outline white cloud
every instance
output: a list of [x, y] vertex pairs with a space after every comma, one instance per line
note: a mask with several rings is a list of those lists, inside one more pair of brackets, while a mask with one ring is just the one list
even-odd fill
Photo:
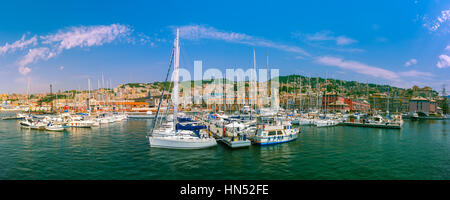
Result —
[[373, 77], [386, 79], [388, 80], [397, 81], [399, 77], [397, 74], [391, 71], [387, 70], [381, 68], [368, 65], [355, 61], [346, 61], [341, 58], [326, 56], [322, 56], [324, 57], [320, 57], [316, 58], [316, 62], [320, 63], [320, 64], [332, 66], [336, 66], [342, 69], [350, 70], [361, 74], [368, 75]]
[[334, 36], [332, 32], [326, 31], [321, 31], [323, 32], [318, 32], [312, 35], [306, 35], [306, 39], [310, 41], [332, 41], [336, 42], [337, 45], [347, 45], [358, 42], [357, 40], [344, 36]]
[[406, 67], [417, 64], [419, 62], [417, 60], [413, 58], [413, 59], [408, 60], [404, 65], [404, 66], [408, 66]]
[[163, 38], [161, 38], [157, 35], [159, 34], [152, 34], [152, 37], [149, 36], [143, 33], [138, 33], [137, 35], [138, 41], [140, 44], [144, 44], [144, 45], [148, 44], [152, 47], [156, 47], [157, 45], [157, 43], [165, 42], [167, 41]]
[[41, 43], [46, 44], [52, 44], [56, 45], [58, 52], [64, 49], [68, 50], [75, 47], [83, 47], [100, 46], [106, 43], [109, 43], [123, 36], [129, 35], [132, 30], [127, 26], [119, 24], [113, 24], [111, 25], [87, 26], [73, 27], [66, 31], [60, 31], [57, 33], [52, 35], [42, 36], [41, 37], [44, 41]]
[[437, 67], [440, 68], [445, 68], [450, 66], [450, 57], [447, 55], [443, 54], [439, 56], [439, 60], [440, 59], [437, 64]]
[[59, 69], [59, 70], [63, 71], [61, 70], [64, 70], [64, 66], [60, 66]]
[[180, 27], [180, 37], [187, 39], [195, 40], [202, 39], [215, 39], [228, 41], [232, 42], [237, 41], [245, 41], [250, 40], [253, 38], [252, 37], [245, 34], [230, 32], [226, 32], [220, 31], [212, 27], [207, 27], [200, 25], [186, 25], [188, 26], [184, 26]]
[[26, 55], [21, 59], [20, 59], [18, 63], [19, 65], [19, 72], [24, 75], [28, 74], [31, 70], [31, 68], [27, 67], [25, 67], [29, 64], [34, 63], [41, 59], [43, 60], [47, 60], [55, 56], [55, 54], [51, 53], [49, 48], [45, 47], [42, 47], [38, 48], [30, 49]]
[[434, 75], [428, 72], [424, 72], [413, 70], [409, 70], [411, 71], [399, 72], [398, 74], [403, 77], [433, 77]]
[[438, 30], [441, 26], [443, 24], [447, 22], [450, 18], [450, 10], [443, 10], [442, 12], [441, 10], [441, 15], [436, 18], [436, 20], [432, 21], [433, 22], [423, 24], [423, 26], [427, 27], [430, 31], [434, 31]]
[[356, 40], [343, 36], [340, 36], [336, 38], [336, 43], [339, 45], [346, 45], [351, 44], [357, 42]]
[[[306, 35], [306, 39], [312, 41], [320, 41], [329, 40], [333, 40], [336, 38], [329, 36], [330, 32], [325, 31], [323, 32], [319, 32], [312, 35]], [[297, 34], [296, 34], [297, 36], [299, 35]]]
[[295, 59], [299, 60], [303, 60], [306, 59], [302, 56], [295, 56]]
[[450, 45], [447, 45], [445, 49], [445, 50], [449, 51], [450, 49]]
[[11, 44], [6, 43], [4, 46], [0, 46], [0, 55], [5, 54], [8, 52], [13, 52], [18, 49], [22, 49], [26, 47], [27, 46], [31, 45], [33, 46], [37, 44], [37, 37], [35, 36], [27, 40], [25, 40], [25, 35], [23, 35], [21, 39]]
[[232, 43], [247, 44], [245, 45], [266, 47], [278, 49], [283, 51], [297, 53], [305, 55], [310, 56], [309, 54], [300, 47], [281, 44], [277, 43], [267, 40], [248, 35], [242, 33], [228, 32], [218, 30], [212, 27], [208, 27], [200, 25], [189, 25], [185, 26], [180, 26], [180, 37], [190, 40], [208, 39], [221, 40]]
[[[72, 27], [65, 31], [59, 31], [55, 34], [52, 34], [39, 37], [44, 41], [40, 42], [50, 46], [46, 47], [43, 46], [38, 48], [29, 49], [28, 53], [18, 61], [19, 72], [24, 75], [28, 74], [32, 69], [26, 66], [36, 62], [39, 60], [47, 60], [56, 56], [64, 50], [68, 50], [77, 47], [85, 47], [100, 46], [104, 44], [109, 43], [120, 38], [128, 36], [132, 31], [128, 26], [117, 24], [110, 25], [88, 26]], [[23, 36], [21, 42], [16, 42], [12, 45], [7, 46], [8, 49], [15, 48], [23, 48], [28, 45], [37, 43], [36, 36], [31, 39], [25, 41]], [[61, 66], [59, 70], [63, 70], [64, 66]]]

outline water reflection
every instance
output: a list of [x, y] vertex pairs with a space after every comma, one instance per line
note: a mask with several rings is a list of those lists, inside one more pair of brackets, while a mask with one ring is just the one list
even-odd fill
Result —
[[442, 128], [442, 132], [444, 136], [448, 136], [447, 135], [449, 132], [449, 130], [447, 130], [447, 120], [443, 120], [442, 124], [443, 124]]

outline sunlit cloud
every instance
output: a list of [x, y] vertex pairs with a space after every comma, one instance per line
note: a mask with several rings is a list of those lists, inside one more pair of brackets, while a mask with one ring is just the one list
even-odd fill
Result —
[[413, 58], [413, 59], [408, 60], [404, 65], [404, 66], [408, 66], [406, 67], [417, 64], [419, 62], [417, 60]]
[[398, 74], [403, 77], [417, 77], [415, 78], [424, 77], [431, 77], [435, 76], [433, 74], [429, 72], [425, 72], [414, 70], [409, 70], [411, 71], [399, 72]]
[[436, 31], [444, 24], [450, 19], [450, 10], [442, 10], [440, 14], [436, 19], [431, 21], [432, 22], [427, 22], [422, 25], [427, 28], [431, 31]]
[[50, 53], [50, 49], [46, 47], [39, 47], [41, 48], [36, 48], [30, 49], [26, 55], [23, 58], [19, 60], [18, 65], [19, 63], [19, 72], [24, 75], [29, 74], [27, 73], [31, 72], [31, 68], [27, 67], [28, 64], [34, 63], [38, 61], [39, 60], [47, 60], [55, 56], [55, 54], [51, 52]]
[[58, 33], [40, 37], [43, 39], [43, 44], [47, 44], [56, 45], [58, 52], [64, 49], [67, 50], [76, 47], [85, 47], [100, 46], [104, 44], [109, 43], [121, 37], [129, 35], [132, 30], [127, 26], [119, 24], [110, 24], [112, 25], [87, 26], [73, 27], [65, 31], [59, 31]]
[[[111, 24], [113, 25], [86, 26], [72, 27], [66, 30], [61, 30], [54, 34], [50, 34], [45, 36], [41, 36], [42, 41], [40, 45], [41, 47], [30, 49], [27, 54], [18, 61], [18, 65], [19, 73], [25, 75], [31, 72], [31, 68], [27, 66], [40, 60], [47, 60], [56, 56], [64, 50], [68, 50], [77, 47], [83, 48], [84, 47], [100, 46], [114, 41], [120, 38], [126, 38], [132, 31], [132, 29], [125, 25], [117, 24]], [[16, 42], [11, 45], [7, 46], [8, 44], [4, 46], [5, 52], [9, 49], [14, 48], [23, 48], [28, 45], [36, 45], [36, 36], [35, 36], [29, 40], [24, 40], [24, 36], [21, 40]]]
[[440, 68], [445, 68], [450, 66], [450, 57], [447, 55], [443, 54], [439, 56], [439, 60], [437, 64], [437, 67]]
[[352, 44], [358, 42], [357, 40], [350, 38], [346, 36], [340, 35], [342, 36], [334, 36], [332, 32], [326, 31], [322, 31], [324, 32], [320, 32], [310, 35], [306, 35], [306, 39], [310, 41], [333, 41], [338, 45], [347, 45]]
[[0, 47], [0, 56], [9, 52], [13, 52], [19, 49], [21, 50], [28, 46], [33, 46], [37, 44], [37, 38], [38, 37], [34, 36], [31, 38], [26, 40], [25, 37], [25, 35], [23, 35], [21, 39], [16, 41], [15, 42], [11, 44], [7, 43], [5, 45], [1, 46]]
[[[359, 42], [356, 40], [343, 35], [339, 36], [334, 36], [334, 34], [330, 31], [321, 31], [323, 32], [318, 32], [314, 34], [306, 34], [299, 32], [294, 32], [292, 33], [292, 37], [298, 39], [312, 47], [317, 48], [339, 52], [350, 53], [354, 53], [365, 52], [365, 50], [363, 49], [357, 48], [353, 48], [347, 47], [351, 44]], [[334, 45], [330, 45], [330, 43], [323, 41], [330, 41], [335, 44]]]
[[373, 66], [368, 65], [357, 61], [345, 60], [341, 58], [328, 56], [322, 56], [324, 57], [319, 57], [316, 59], [316, 63], [317, 62], [324, 65], [333, 66], [339, 67], [339, 68], [352, 71], [356, 73], [367, 75], [377, 78], [381, 78], [394, 81], [397, 81], [399, 77], [396, 73], [388, 70]]

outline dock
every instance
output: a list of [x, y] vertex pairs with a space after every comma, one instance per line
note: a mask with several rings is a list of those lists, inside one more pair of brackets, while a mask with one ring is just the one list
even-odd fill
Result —
[[[154, 119], [155, 117], [155, 115], [128, 115], [128, 118], [131, 119]], [[160, 116], [163, 117], [165, 116]]]
[[[220, 127], [218, 127], [214, 124], [206, 122], [207, 121], [201, 121], [208, 126], [208, 131], [216, 140], [217, 141], [222, 143], [233, 149], [236, 148], [243, 148], [248, 147], [251, 145], [251, 141], [248, 139], [239, 138], [238, 140], [235, 140], [231, 137], [224, 136], [229, 134], [227, 130], [224, 133], [224, 128]], [[233, 138], [237, 138], [239, 137], [235, 137]]]
[[247, 139], [245, 140], [232, 140], [232, 138], [226, 137], [221, 138], [223, 139], [218, 140], [226, 145], [231, 148], [240, 148], [249, 147], [251, 145], [251, 141]]
[[361, 127], [372, 128], [377, 128], [394, 129], [401, 129], [401, 125], [397, 124], [383, 124], [367, 123], [349, 122], [343, 122], [342, 125], [347, 126]]
[[1, 119], [3, 120], [14, 120], [25, 119], [23, 117], [19, 117], [13, 116], [15, 117], [5, 117]]

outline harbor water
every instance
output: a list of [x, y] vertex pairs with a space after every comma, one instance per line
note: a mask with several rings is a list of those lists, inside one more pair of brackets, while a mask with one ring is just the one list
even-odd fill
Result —
[[119, 122], [91, 129], [74, 128], [61, 132], [52, 132], [21, 129], [15, 120], [0, 120], [0, 179], [155, 179], [159, 180], [174, 179], [273, 179], [277, 180], [294, 179], [298, 180], [313, 179], [450, 179], [450, 120], [406, 121], [402, 129], [398, 130], [339, 126], [325, 128], [303, 127], [298, 140], [288, 143], [269, 146], [252, 146], [242, 149], [231, 149], [219, 143], [217, 147], [200, 150], [179, 150], [151, 148], [146, 135], [153, 120], [142, 119]]

